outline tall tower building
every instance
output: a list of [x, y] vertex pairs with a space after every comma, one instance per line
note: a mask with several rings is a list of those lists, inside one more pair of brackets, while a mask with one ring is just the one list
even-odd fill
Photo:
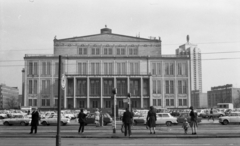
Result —
[[189, 35], [187, 35], [187, 43], [180, 46], [178, 47], [180, 48], [176, 49], [176, 55], [185, 55], [189, 54], [190, 56], [190, 64], [191, 76], [191, 90], [194, 91], [198, 90], [200, 94], [201, 92], [202, 94], [202, 75], [201, 58], [201, 52], [197, 45], [189, 43]]

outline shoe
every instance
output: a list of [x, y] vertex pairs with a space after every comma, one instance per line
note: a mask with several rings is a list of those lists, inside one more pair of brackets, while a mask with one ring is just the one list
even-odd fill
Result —
[[155, 135], [155, 130], [154, 133]]

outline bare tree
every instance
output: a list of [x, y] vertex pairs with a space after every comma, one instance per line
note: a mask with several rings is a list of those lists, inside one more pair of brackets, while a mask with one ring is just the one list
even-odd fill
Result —
[[238, 95], [236, 99], [235, 98], [233, 105], [234, 103], [234, 108], [240, 108], [240, 90], [236, 90], [238, 91]]
[[7, 105], [9, 109], [17, 108], [18, 106], [18, 102], [17, 98], [12, 96], [12, 97], [7, 98], [6, 101], [6, 105]]

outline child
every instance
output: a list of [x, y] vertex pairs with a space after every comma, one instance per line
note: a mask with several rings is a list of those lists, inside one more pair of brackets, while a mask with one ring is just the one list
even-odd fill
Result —
[[188, 123], [186, 118], [185, 117], [182, 127], [184, 130], [184, 131], [186, 135], [189, 127], [189, 123]]

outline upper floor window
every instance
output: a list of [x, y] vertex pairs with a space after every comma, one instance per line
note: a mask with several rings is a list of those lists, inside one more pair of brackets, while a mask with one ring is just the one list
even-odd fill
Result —
[[128, 49], [129, 51], [129, 55], [138, 55], [138, 48], [130, 48]]
[[78, 51], [79, 55], [87, 55], [87, 48], [79, 48]]
[[50, 79], [45, 79], [47, 80], [42, 80], [42, 92], [40, 93], [45, 94], [51, 94], [50, 81]]
[[153, 94], [161, 94], [161, 81], [159, 80], [153, 80]]
[[187, 94], [187, 81], [185, 80], [181, 80], [179, 81], [178, 82], [178, 93], [181, 94]]
[[81, 74], [86, 75], [87, 73], [87, 62], [79, 62], [78, 65], [78, 73]]
[[126, 74], [126, 63], [124, 62], [119, 62], [115, 63], [117, 64], [117, 74]]
[[172, 80], [168, 80], [166, 81], [165, 82], [165, 88], [166, 92], [164, 93], [169, 94], [174, 94], [174, 81]]
[[[59, 71], [59, 63], [57, 61], [55, 64], [55, 75], [58, 75]], [[61, 71], [61, 75], [64, 71], [64, 64], [62, 62]]]
[[161, 63], [159, 62], [153, 62], [151, 67], [152, 69], [152, 74], [155, 75], [161, 75]]
[[100, 64], [99, 62], [95, 63], [92, 62], [91, 65], [91, 74], [94, 74], [92, 75], [96, 74], [100, 74], [101, 71]]
[[185, 63], [178, 63], [177, 68], [178, 66], [178, 75], [186, 75], [187, 73], [187, 64]]
[[51, 62], [42, 62], [42, 75], [51, 75]]
[[99, 96], [100, 94], [100, 80], [98, 79], [90, 79], [90, 95], [93, 96], [97, 96], [95, 95]]
[[91, 54], [94, 55], [99, 55], [100, 53], [100, 48], [92, 48], [91, 51], [92, 51]]
[[140, 67], [138, 62], [132, 62], [128, 63], [130, 64], [130, 74], [140, 74]]
[[113, 81], [113, 79], [104, 79], [103, 84], [103, 95], [111, 95], [112, 94], [112, 90], [114, 86]]
[[113, 53], [113, 49], [111, 48], [104, 48], [103, 50], [103, 54], [106, 55], [112, 55]]
[[38, 62], [29, 62], [28, 65], [28, 75], [38, 75]]
[[127, 80], [125, 79], [117, 79], [117, 95], [122, 96], [126, 96], [127, 94], [127, 88], [128, 84], [127, 86]]
[[28, 93], [31, 94], [37, 94], [38, 84], [37, 80], [29, 80], [28, 85], [29, 89], [28, 87]]
[[104, 65], [104, 74], [108, 75], [109, 74], [113, 74], [113, 69], [114, 69], [113, 67], [113, 63], [111, 62], [105, 62]]
[[174, 63], [165, 63], [165, 75], [174, 75]]

